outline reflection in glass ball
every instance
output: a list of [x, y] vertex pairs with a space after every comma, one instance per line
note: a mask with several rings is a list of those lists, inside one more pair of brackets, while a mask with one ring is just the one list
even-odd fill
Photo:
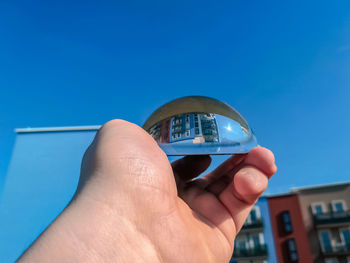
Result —
[[143, 127], [158, 143], [168, 156], [177, 155], [195, 155], [247, 153], [253, 148], [257, 146], [257, 141], [250, 127], [241, 115], [234, 109], [230, 106], [218, 100], [206, 97], [195, 96], [185, 97], [174, 100], [164, 105], [154, 112], [145, 123]]

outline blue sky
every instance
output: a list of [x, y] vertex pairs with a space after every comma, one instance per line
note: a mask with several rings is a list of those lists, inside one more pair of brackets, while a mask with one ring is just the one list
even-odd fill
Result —
[[4, 179], [15, 138], [14, 129], [20, 127], [66, 126], [101, 124], [113, 118], [120, 118], [142, 125], [151, 112], [169, 100], [188, 95], [203, 95], [217, 98], [234, 106], [247, 120], [253, 128], [261, 145], [268, 147], [275, 153], [279, 172], [271, 182], [268, 193], [285, 192], [291, 187], [346, 181], [350, 179], [349, 164], [350, 92], [350, 3], [346, 1], [292, 1], [189, 1], [165, 1], [0, 1], [0, 177]]

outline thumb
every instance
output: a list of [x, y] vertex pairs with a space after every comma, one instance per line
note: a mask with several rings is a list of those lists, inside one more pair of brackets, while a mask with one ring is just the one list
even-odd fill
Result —
[[168, 201], [168, 206], [173, 206], [177, 195], [175, 182], [171, 166], [165, 154], [159, 147], [153, 138], [145, 131], [137, 125], [121, 120], [112, 120], [101, 127], [94, 140], [86, 152], [82, 161], [81, 174], [77, 191], [74, 200], [81, 196], [97, 199], [99, 201], [111, 203], [120, 201], [126, 199], [135, 203], [140, 207], [140, 202], [144, 205], [159, 203], [159, 199], [164, 202]]
[[21, 258], [18, 262], [104, 262], [109, 261], [138, 262], [145, 255], [153, 258], [148, 262], [157, 262], [157, 257], [152, 244], [145, 233], [153, 231], [149, 229], [160, 215], [168, 214], [174, 208], [176, 189], [171, 167], [166, 156], [151, 137], [141, 128], [136, 125], [120, 120], [115, 120], [107, 123], [100, 129], [91, 145], [86, 152], [82, 161], [81, 174], [77, 190], [73, 200]]

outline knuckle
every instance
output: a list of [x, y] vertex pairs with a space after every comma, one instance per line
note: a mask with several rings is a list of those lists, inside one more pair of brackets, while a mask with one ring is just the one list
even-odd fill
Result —
[[274, 163], [275, 161], [275, 157], [273, 153], [270, 149], [263, 147], [261, 148], [264, 150], [264, 154], [267, 160], [269, 160], [269, 161]]
[[103, 125], [102, 126], [100, 129], [100, 131], [103, 131], [116, 128], [116, 127], [120, 127], [122, 125], [126, 125], [130, 123], [126, 121], [121, 119], [114, 119], [112, 120], [111, 120], [107, 122]]

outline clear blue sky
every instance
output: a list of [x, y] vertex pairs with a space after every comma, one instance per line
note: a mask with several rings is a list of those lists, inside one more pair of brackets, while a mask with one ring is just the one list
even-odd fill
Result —
[[286, 191], [291, 187], [346, 181], [350, 180], [350, 173], [348, 168], [350, 141], [350, 1], [261, 1], [187, 1], [0, 1], [0, 177], [4, 178], [15, 139], [14, 127], [68, 126], [101, 124], [113, 118], [121, 118], [142, 125], [149, 114], [159, 106], [174, 98], [190, 95], [203, 95], [217, 98], [231, 104], [244, 116], [254, 129], [260, 144], [274, 150], [279, 170], [277, 175], [271, 182], [268, 192], [274, 193]]

